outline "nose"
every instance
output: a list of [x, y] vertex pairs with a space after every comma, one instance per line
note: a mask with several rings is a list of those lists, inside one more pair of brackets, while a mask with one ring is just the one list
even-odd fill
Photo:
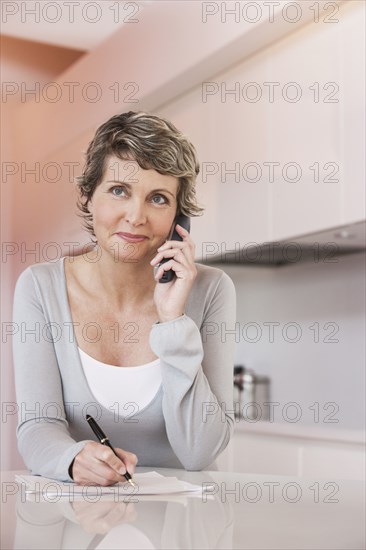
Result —
[[141, 225], [146, 223], [146, 214], [144, 201], [138, 200], [130, 200], [125, 215], [125, 220], [134, 226], [137, 225]]

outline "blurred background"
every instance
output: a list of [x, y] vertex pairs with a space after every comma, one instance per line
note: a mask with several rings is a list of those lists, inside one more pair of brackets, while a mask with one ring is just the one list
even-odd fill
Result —
[[342, 2], [169, 2], [81, 2], [72, 9], [61, 2], [59, 10], [42, 2], [3, 2], [1, 43], [2, 267], [2, 357], [1, 380], [2, 418], [1, 464], [4, 471], [25, 468], [17, 450], [15, 432], [17, 422], [11, 346], [12, 299], [16, 278], [29, 265], [80, 251], [90, 240], [77, 216], [74, 177], [81, 173], [84, 153], [98, 126], [115, 114], [130, 110], [145, 110], [170, 119], [195, 144], [202, 167], [197, 182], [198, 201], [206, 208], [204, 216], [192, 219], [191, 233], [196, 243], [196, 261], [224, 269], [234, 281], [237, 294], [237, 324], [222, 335], [236, 340], [236, 355], [233, 378], [236, 419], [235, 436], [219, 459], [220, 469], [241, 472], [361, 479], [364, 475], [365, 399], [365, 71], [365, 2], [349, 0]]

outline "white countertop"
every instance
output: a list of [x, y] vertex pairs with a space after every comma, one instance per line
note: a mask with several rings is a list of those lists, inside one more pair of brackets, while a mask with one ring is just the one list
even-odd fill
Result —
[[315, 549], [363, 549], [365, 545], [364, 517], [365, 509], [365, 490], [362, 482], [352, 480], [316, 479], [211, 471], [189, 472], [177, 469], [151, 468], [139, 467], [135, 472], [155, 471], [200, 485], [205, 482], [214, 482], [214, 498], [172, 495], [154, 500], [140, 496], [137, 503], [115, 502], [100, 496], [94, 503], [79, 498], [72, 502], [65, 496], [53, 502], [41, 497], [39, 502], [27, 501], [14, 477], [16, 473], [30, 473], [25, 471], [2, 472], [1, 548], [28, 549], [36, 548], [79, 549], [152, 549], [156, 548], [203, 549]]

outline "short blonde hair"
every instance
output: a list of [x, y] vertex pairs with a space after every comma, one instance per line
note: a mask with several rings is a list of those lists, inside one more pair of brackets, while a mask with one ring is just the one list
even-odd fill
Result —
[[79, 194], [77, 205], [84, 220], [84, 228], [95, 237], [92, 221], [92, 215], [88, 208], [88, 204], [92, 197], [97, 186], [101, 183], [106, 167], [106, 160], [108, 156], [113, 155], [122, 160], [135, 160], [142, 169], [153, 169], [164, 175], [171, 175], [177, 177], [179, 181], [177, 197], [177, 214], [184, 214], [190, 217], [203, 215], [204, 209], [197, 205], [195, 184], [200, 170], [195, 147], [171, 122], [155, 115], [142, 112], [129, 111], [112, 117], [98, 128], [85, 154], [85, 164], [81, 176], [76, 177]]

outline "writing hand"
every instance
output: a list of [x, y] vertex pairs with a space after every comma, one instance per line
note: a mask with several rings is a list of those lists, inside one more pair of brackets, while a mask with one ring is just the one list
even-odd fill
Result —
[[136, 455], [120, 448], [115, 447], [116, 452], [120, 458], [117, 457], [109, 447], [94, 441], [89, 441], [84, 447], [75, 457], [72, 467], [72, 476], [75, 483], [82, 485], [93, 485], [109, 486], [122, 481], [126, 481], [123, 475], [127, 471], [133, 476], [138, 459]]

